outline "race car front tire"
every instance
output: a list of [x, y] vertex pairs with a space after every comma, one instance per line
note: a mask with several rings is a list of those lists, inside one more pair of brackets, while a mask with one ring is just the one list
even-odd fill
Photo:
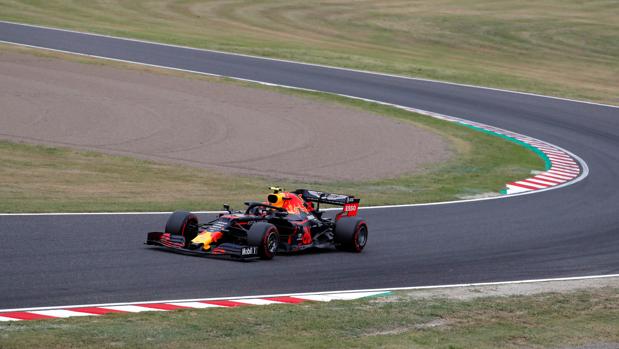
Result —
[[198, 218], [193, 214], [189, 212], [185, 211], [175, 211], [168, 219], [165, 228], [165, 232], [171, 235], [179, 235], [184, 237], [185, 241], [185, 247], [189, 246], [192, 240], [197, 236], [198, 232]]
[[357, 252], [361, 252], [364, 248], [367, 242], [368, 234], [368, 228], [366, 223], [363, 219], [356, 217], [343, 217], [336, 222], [334, 234], [335, 245], [337, 249], [346, 251]]
[[264, 222], [257, 222], [252, 225], [248, 231], [247, 236], [247, 243], [251, 246], [258, 246], [258, 254], [261, 259], [269, 260], [273, 258], [276, 254], [279, 242], [279, 236], [277, 228], [272, 224]]

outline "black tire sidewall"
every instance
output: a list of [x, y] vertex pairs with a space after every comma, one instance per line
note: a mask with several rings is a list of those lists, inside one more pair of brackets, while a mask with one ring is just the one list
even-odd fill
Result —
[[275, 256], [276, 252], [272, 252], [268, 250], [268, 246], [269, 236], [274, 234], [276, 240], [279, 244], [279, 236], [277, 228], [272, 224], [265, 222], [257, 222], [252, 225], [247, 233], [248, 235], [247, 243], [251, 246], [258, 246], [258, 253], [261, 259], [271, 259]]
[[[362, 218], [354, 217], [344, 217], [336, 222], [334, 238], [335, 245], [338, 249], [356, 252], [361, 252], [367, 243], [368, 233], [367, 224]], [[358, 245], [358, 238], [362, 227], [365, 227], [366, 231], [366, 240], [363, 246]]]
[[188, 231], [187, 228], [188, 224], [193, 223], [197, 225], [198, 223], [198, 219], [195, 215], [190, 212], [184, 211], [176, 211], [167, 220], [165, 228], [165, 232], [171, 235], [179, 235], [185, 237], [185, 246], [189, 245], [191, 241], [197, 234], [197, 227], [196, 227], [195, 231]]

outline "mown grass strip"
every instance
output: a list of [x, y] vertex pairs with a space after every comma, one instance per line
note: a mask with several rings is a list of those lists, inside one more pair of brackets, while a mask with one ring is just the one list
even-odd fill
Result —
[[0, 0], [0, 19], [59, 27], [111, 35], [270, 57], [464, 83], [503, 88], [618, 104], [619, 55], [619, 8], [613, 0], [586, 2], [574, 0], [518, 1], [514, 0], [484, 1], [424, 0], [409, 3], [396, 0], [376, 1], [339, 0], [317, 3], [298, 0], [284, 1], [250, 1], [147, 0], [125, 1], [57, 0], [41, 1]]

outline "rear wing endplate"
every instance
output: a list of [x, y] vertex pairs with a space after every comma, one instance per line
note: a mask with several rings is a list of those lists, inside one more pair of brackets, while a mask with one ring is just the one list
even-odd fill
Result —
[[338, 219], [344, 216], [353, 217], [351, 216], [356, 216], [358, 210], [360, 199], [347, 195], [329, 193], [304, 189], [297, 189], [294, 193], [301, 196], [305, 201], [312, 202], [343, 206], [343, 210], [335, 217]]
[[352, 196], [322, 192], [304, 189], [297, 189], [294, 193], [298, 195], [300, 194], [305, 201], [329, 204], [335, 205], [342, 206], [349, 203], [357, 203], [361, 201], [353, 196]]

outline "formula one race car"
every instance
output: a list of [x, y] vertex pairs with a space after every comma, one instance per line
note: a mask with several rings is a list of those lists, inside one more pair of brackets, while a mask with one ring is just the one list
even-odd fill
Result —
[[[269, 194], [266, 202], [245, 202], [246, 208], [244, 212], [231, 210], [228, 205], [224, 205], [225, 214], [220, 214], [218, 218], [206, 223], [200, 224], [194, 214], [184, 211], [176, 211], [169, 217], [164, 232], [148, 232], [146, 244], [158, 246], [181, 253], [209, 256], [227, 256], [240, 259], [250, 259], [254, 258], [271, 259], [278, 253], [288, 253], [300, 251], [310, 248], [334, 248], [354, 252], [361, 252], [365, 247], [368, 236], [368, 228], [366, 222], [357, 216], [360, 199], [351, 196], [327, 193], [303, 189], [299, 189], [293, 192], [286, 192], [279, 188], [271, 187], [273, 193]], [[340, 206], [344, 207], [333, 219], [324, 217], [320, 207], [320, 203]]]

